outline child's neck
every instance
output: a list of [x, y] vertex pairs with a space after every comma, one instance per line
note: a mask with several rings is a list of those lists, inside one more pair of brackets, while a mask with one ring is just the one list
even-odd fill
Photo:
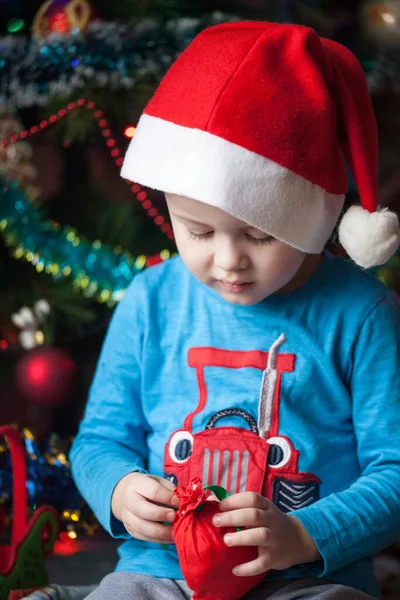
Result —
[[312, 277], [319, 267], [323, 259], [322, 254], [307, 254], [300, 268], [297, 272], [295, 276], [287, 284], [277, 291], [274, 295], [278, 295], [293, 291], [305, 284], [308, 280]]

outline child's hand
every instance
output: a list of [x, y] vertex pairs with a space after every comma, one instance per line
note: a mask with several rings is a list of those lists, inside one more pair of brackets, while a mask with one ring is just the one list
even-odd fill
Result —
[[225, 535], [224, 540], [228, 546], [258, 546], [258, 559], [235, 567], [233, 574], [240, 576], [255, 576], [271, 569], [282, 570], [297, 564], [316, 561], [320, 556], [314, 541], [308, 534], [300, 521], [293, 516], [283, 513], [270, 501], [259, 494], [249, 492], [245, 492], [228, 497], [220, 503], [219, 507], [222, 512], [217, 514], [213, 520], [214, 525], [221, 527], [231, 526], [238, 527], [245, 527], [245, 530]]
[[168, 544], [173, 543], [173, 527], [166, 525], [161, 522], [173, 522], [175, 518], [175, 513], [172, 507], [179, 508], [179, 500], [173, 493], [175, 486], [167, 480], [161, 477], [133, 472], [121, 479], [115, 488], [112, 499], [112, 511], [116, 518], [120, 520], [131, 535], [138, 539], [161, 544]]

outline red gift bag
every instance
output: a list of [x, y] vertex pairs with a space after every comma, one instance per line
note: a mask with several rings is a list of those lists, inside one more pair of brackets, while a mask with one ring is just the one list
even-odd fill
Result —
[[257, 547], [246, 546], [240, 547], [228, 547], [223, 540], [225, 534], [236, 531], [234, 527], [216, 528], [211, 521], [215, 513], [219, 512], [219, 501], [230, 495], [224, 489], [218, 486], [209, 486], [203, 487], [200, 479], [195, 479], [188, 486], [179, 488], [174, 492], [180, 500], [180, 506], [174, 525], [174, 538], [182, 572], [189, 587], [194, 592], [193, 600], [238, 600], [265, 578], [266, 573], [251, 577], [237, 577], [231, 571], [236, 566], [254, 560], [258, 557]]

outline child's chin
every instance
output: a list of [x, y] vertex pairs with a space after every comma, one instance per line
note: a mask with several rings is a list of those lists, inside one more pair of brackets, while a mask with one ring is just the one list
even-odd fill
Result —
[[231, 304], [245, 306], [251, 306], [260, 302], [263, 298], [258, 298], [253, 294], [247, 293], [249, 294], [236, 294], [222, 291], [218, 291], [219, 295]]

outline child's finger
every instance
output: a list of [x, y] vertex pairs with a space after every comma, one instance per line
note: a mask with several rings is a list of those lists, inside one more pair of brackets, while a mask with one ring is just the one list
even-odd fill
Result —
[[241, 577], [247, 577], [259, 575], [266, 572], [270, 569], [269, 562], [269, 554], [262, 554], [256, 559], [247, 563], [244, 563], [235, 567], [232, 571], [234, 575]]
[[138, 493], [136, 493], [130, 500], [127, 508], [135, 515], [145, 520], [156, 522], [163, 522], [167, 521], [172, 523], [174, 520], [177, 513], [169, 507], [164, 507], [149, 501]]
[[266, 527], [268, 523], [267, 524], [268, 513], [264, 510], [256, 508], [240, 508], [242, 509], [232, 510], [228, 512], [218, 513], [213, 517], [213, 524], [217, 527], [249, 527], [253, 528], [260, 527]]
[[272, 502], [260, 494], [253, 492], [243, 492], [236, 494], [232, 495], [220, 502], [219, 509], [223, 511], [236, 509], [243, 508], [259, 508], [265, 510], [273, 506]]
[[265, 546], [269, 544], [271, 532], [268, 528], [264, 527], [258, 527], [256, 528], [246, 529], [239, 532], [229, 533], [224, 536], [224, 541], [228, 547], [240, 546]]
[[146, 479], [146, 483], [140, 491], [140, 495], [146, 498], [150, 501], [163, 505], [168, 506], [172, 506], [173, 500], [173, 492], [170, 488], [165, 486], [161, 484], [158, 478], [149, 477]]
[[173, 530], [171, 526], [163, 525], [159, 523], [145, 520], [130, 512], [124, 520], [124, 523], [131, 535], [138, 534], [147, 538], [160, 540], [160, 543], [170, 543], [173, 538]]

